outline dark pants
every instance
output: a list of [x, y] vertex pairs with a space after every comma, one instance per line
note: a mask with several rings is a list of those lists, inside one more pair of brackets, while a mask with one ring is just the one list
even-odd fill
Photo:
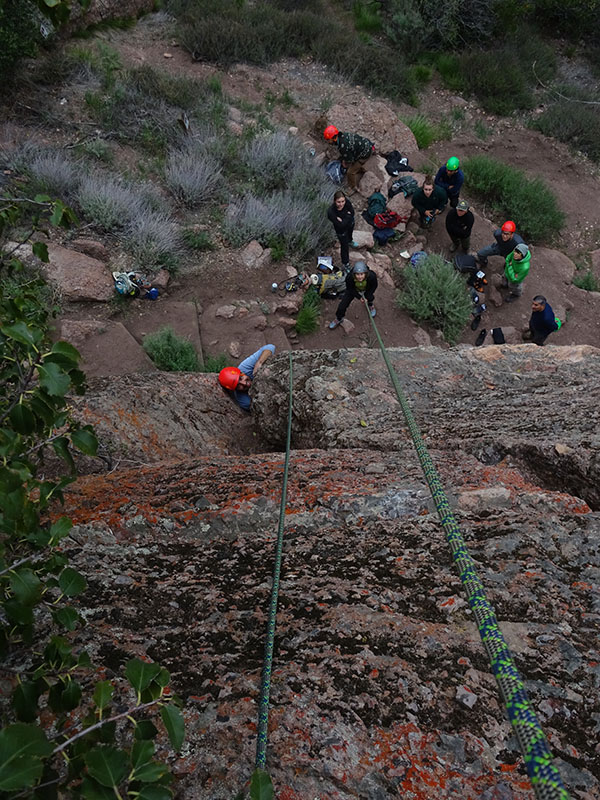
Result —
[[546, 340], [550, 334], [545, 334], [540, 331], [535, 331], [530, 328], [524, 332], [522, 336], [523, 340], [532, 342], [539, 346], [543, 346]]
[[[342, 296], [336, 311], [336, 317], [338, 321], [341, 321], [345, 316], [346, 311], [353, 300], [357, 297], [353, 292], [346, 290]], [[372, 308], [374, 300], [374, 295], [369, 298], [365, 295], [369, 308]]]
[[462, 238], [451, 236], [451, 240], [454, 246], [457, 250], [461, 248], [463, 252], [467, 254], [470, 248], [470, 237]]
[[450, 207], [455, 208], [457, 207], [459, 200], [459, 196], [458, 194], [456, 195], [448, 195]]
[[353, 228], [342, 234], [337, 234], [337, 237], [340, 243], [340, 253], [342, 265], [346, 266], [349, 265], [349, 246], [353, 238]]

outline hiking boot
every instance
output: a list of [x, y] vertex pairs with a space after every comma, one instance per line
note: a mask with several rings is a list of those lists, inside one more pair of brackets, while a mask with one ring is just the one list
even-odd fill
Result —
[[454, 244], [451, 244], [449, 248], [449, 252], [452, 254], [456, 252], [458, 248], [457, 249], [457, 245], [453, 243]]
[[344, 265], [343, 263], [341, 269], [343, 273], [345, 275], [350, 271], [351, 267], [352, 266], [348, 263], [345, 263]]
[[334, 319], [329, 325], [329, 329], [333, 330], [334, 329], [338, 327], [341, 324], [342, 320]]
[[475, 316], [471, 323], [471, 330], [474, 330], [473, 331], [477, 329], [481, 321], [481, 315], [476, 315], [478, 316]]
[[353, 241], [349, 244], [354, 248], [358, 248], [359, 246], [358, 242], [354, 241]]
[[504, 298], [504, 302], [507, 303], [511, 303], [518, 299], [518, 296], [513, 294], [509, 294]]
[[484, 342], [487, 334], [487, 330], [486, 329], [482, 329], [477, 338], [475, 342], [475, 346], [479, 347], [479, 346], [483, 345]]
[[375, 317], [377, 312], [375, 307], [370, 307], [370, 311], [371, 317]]

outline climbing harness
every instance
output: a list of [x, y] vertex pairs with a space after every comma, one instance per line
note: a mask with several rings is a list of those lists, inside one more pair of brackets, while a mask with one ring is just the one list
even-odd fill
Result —
[[483, 585], [476, 572], [475, 566], [451, 509], [440, 479], [400, 385], [374, 320], [368, 312], [367, 305], [367, 314], [372, 325], [413, 442], [447, 540], [470, 606], [474, 614], [482, 641], [486, 650], [512, 725], [519, 743], [530, 780], [538, 800], [568, 800], [569, 795], [564, 786], [559, 771], [555, 766], [548, 742], [526, 693], [524, 685], [499, 626], [493, 607], [486, 598]]
[[291, 437], [293, 397], [293, 376], [292, 353], [289, 352], [289, 403], [286, 446], [282, 490], [279, 515], [278, 537], [277, 538], [269, 614], [267, 626], [267, 636], [265, 645], [258, 715], [257, 745], [255, 764], [256, 769], [264, 769], [266, 759], [270, 687], [278, 598], [283, 542], [283, 532], [285, 517], [289, 460]]

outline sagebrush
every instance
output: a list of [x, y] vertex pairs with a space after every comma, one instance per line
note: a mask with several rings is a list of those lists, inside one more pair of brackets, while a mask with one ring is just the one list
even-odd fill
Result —
[[166, 371], [195, 372], [199, 370], [199, 360], [194, 345], [189, 341], [177, 335], [170, 326], [166, 326], [153, 333], [149, 334], [144, 338], [143, 347], [146, 352], [159, 369]]

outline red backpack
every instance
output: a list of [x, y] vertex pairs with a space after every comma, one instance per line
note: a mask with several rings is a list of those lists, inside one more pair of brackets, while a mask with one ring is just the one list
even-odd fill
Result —
[[386, 228], [393, 228], [402, 222], [408, 221], [410, 215], [403, 216], [393, 211], [387, 211], [376, 214], [373, 221], [374, 226], [381, 229]]

